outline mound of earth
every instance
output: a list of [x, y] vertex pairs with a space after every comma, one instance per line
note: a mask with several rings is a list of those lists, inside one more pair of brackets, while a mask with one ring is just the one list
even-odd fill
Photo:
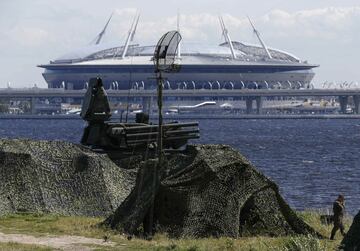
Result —
[[143, 161], [143, 156], [135, 154], [114, 162], [105, 154], [95, 153], [79, 145], [57, 141], [9, 140], [0, 140], [0, 215], [21, 212], [36, 212], [55, 213], [65, 215], [108, 216], [104, 223], [125, 233], [136, 234], [146, 219], [150, 208], [153, 208], [157, 231], [166, 232], [175, 237], [186, 236], [190, 237], [227, 236], [231, 237], [261, 235], [276, 236], [292, 234], [311, 234], [319, 236], [313, 229], [300, 219], [279, 194], [277, 185], [262, 174], [237, 151], [228, 146], [218, 145], [189, 145], [184, 151], [170, 154], [162, 166], [158, 167], [156, 158]]
[[107, 216], [114, 211], [130, 192], [133, 186], [136, 175], [133, 170], [121, 169], [105, 155], [97, 154], [80, 146], [66, 142], [54, 141], [37, 141], [21, 139], [22, 140], [0, 140], [0, 215], [21, 212], [35, 212], [56, 213], [64, 215]]
[[360, 210], [357, 215], [355, 217], [351, 226], [349, 230], [345, 236], [341, 243], [341, 250], [348, 251], [360, 251]]
[[158, 168], [156, 160], [151, 160], [141, 163], [137, 176], [135, 187], [126, 199], [104, 223], [114, 229], [130, 234], [137, 234], [142, 223], [146, 229], [146, 221], [149, 210], [153, 206], [154, 220], [159, 231], [166, 232], [175, 237], [188, 237], [227, 236], [232, 237], [260, 235], [279, 236], [293, 234], [310, 234], [321, 237], [317, 232], [299, 218], [280, 195], [277, 185], [262, 174], [237, 151], [228, 146], [220, 145], [196, 145], [187, 147], [186, 151], [168, 156], [165, 164]]

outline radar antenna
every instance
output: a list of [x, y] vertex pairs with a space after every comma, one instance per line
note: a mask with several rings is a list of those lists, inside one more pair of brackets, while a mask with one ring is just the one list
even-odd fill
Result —
[[177, 54], [178, 46], [182, 38], [178, 31], [169, 31], [161, 37], [157, 44], [155, 48], [154, 56], [153, 61], [154, 59], [155, 70], [157, 82], [157, 86], [158, 96], [157, 94], [158, 102], [158, 112], [159, 120], [158, 124], [159, 128], [158, 147], [159, 161], [161, 164], [162, 142], [162, 126], [163, 122], [162, 113], [162, 98], [163, 83], [164, 79], [163, 78], [162, 73], [167, 72], [176, 72], [180, 70], [179, 65], [175, 65], [175, 59]]
[[[162, 106], [162, 102], [163, 78], [162, 73], [167, 72], [176, 72], [180, 69], [178, 65], [175, 65], [175, 60], [179, 43], [180, 43], [181, 37], [180, 33], [177, 31], [169, 31], [162, 36], [158, 42], [155, 48], [154, 55], [153, 59], [155, 67], [155, 71], [157, 82], [157, 88], [158, 96], [157, 94], [158, 104], [158, 127], [157, 148], [158, 162], [156, 166], [154, 171], [155, 173], [153, 183], [153, 190], [157, 181], [158, 172], [162, 166], [163, 160], [163, 127]], [[155, 189], [153, 192], [151, 207], [148, 214], [148, 229], [146, 229], [146, 233], [150, 234], [152, 237], [153, 225], [154, 209]]]
[[105, 33], [108, 26], [113, 15], [113, 14], [112, 12], [108, 20], [103, 29], [95, 38], [91, 43], [92, 44], [98, 45], [101, 41]]
[[262, 39], [261, 39], [259, 31], [256, 29], [254, 25], [249, 16], [248, 15], [248, 19], [253, 29], [253, 31], [256, 35], [258, 39], [266, 53], [269, 58], [272, 59], [272, 57], [266, 45]]

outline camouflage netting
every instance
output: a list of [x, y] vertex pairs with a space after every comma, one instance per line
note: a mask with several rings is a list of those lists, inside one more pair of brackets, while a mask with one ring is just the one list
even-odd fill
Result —
[[108, 215], [127, 197], [133, 187], [136, 175], [133, 170], [121, 169], [116, 165], [105, 155], [99, 155], [74, 144], [57, 141], [8, 140], [0, 140], [0, 215], [21, 212], [48, 212], [69, 215], [103, 216]]
[[131, 155], [114, 163], [107, 155], [95, 153], [81, 146], [65, 142], [56, 141], [0, 140], [0, 215], [21, 212], [47, 212], [68, 215], [109, 216], [105, 222], [112, 227], [130, 234], [136, 233], [146, 217], [153, 200], [156, 223], [159, 231], [166, 232], [175, 237], [186, 236], [190, 237], [223, 236], [236, 237], [241, 236], [264, 235], [275, 236], [293, 234], [313, 234], [319, 236], [314, 230], [297, 217], [280, 195], [275, 184], [259, 172], [238, 152], [227, 146], [217, 145], [202, 145], [188, 146], [184, 152], [171, 154], [162, 168], [158, 168], [156, 159], [142, 161], [142, 155]]
[[112, 215], [105, 220], [104, 224], [129, 234], [136, 234], [148, 212], [153, 200], [156, 224], [159, 231], [166, 232], [175, 237], [187, 236], [188, 237], [227, 236], [231, 237], [261, 235], [278, 236], [292, 234], [310, 234], [320, 237], [313, 229], [300, 219], [284, 200], [279, 193], [277, 185], [259, 172], [237, 151], [228, 146], [218, 145], [197, 145], [188, 147], [184, 153], [173, 154], [167, 161], [160, 170], [156, 170], [156, 160], [142, 162], [138, 173], [135, 186], [131, 193]]
[[356, 215], [350, 228], [346, 235], [342, 241], [341, 245], [341, 249], [345, 251], [360, 251], [360, 210], [357, 215]]

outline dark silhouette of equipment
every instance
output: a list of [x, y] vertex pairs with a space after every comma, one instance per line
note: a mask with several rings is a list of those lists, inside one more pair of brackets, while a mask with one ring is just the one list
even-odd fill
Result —
[[161, 166], [162, 160], [162, 154], [165, 135], [164, 133], [163, 118], [162, 112], [163, 100], [163, 89], [164, 81], [162, 73], [167, 72], [176, 72], [180, 70], [179, 65], [175, 64], [176, 57], [179, 44], [182, 38], [178, 31], [169, 31], [162, 36], [158, 42], [155, 48], [153, 60], [154, 61], [155, 71], [157, 82], [157, 89], [158, 93], [157, 98], [158, 102], [158, 129], [159, 135], [157, 143], [158, 145], [158, 158], [159, 166]]
[[[81, 144], [91, 147], [95, 149], [132, 151], [134, 148], [148, 148], [150, 144], [157, 149], [156, 144], [159, 136], [158, 129], [158, 125], [149, 124], [149, 116], [144, 113], [136, 114], [136, 122], [132, 123], [122, 123], [110, 121], [111, 116], [110, 107], [106, 92], [103, 87], [102, 79], [98, 78], [92, 78], [89, 82], [89, 86], [85, 95], [81, 112], [81, 116], [88, 124], [85, 129], [81, 140]], [[163, 145], [165, 149], [177, 149], [187, 144], [187, 140], [199, 138], [198, 122], [184, 123], [173, 122], [162, 125], [163, 135]]]
[[[152, 239], [155, 227], [154, 220], [154, 206], [157, 189], [157, 184], [159, 184], [160, 170], [164, 169], [163, 156], [163, 151], [166, 146], [166, 128], [163, 124], [162, 105], [163, 107], [163, 89], [164, 81], [162, 73], [167, 72], [176, 72], [180, 70], [179, 65], [175, 64], [175, 61], [179, 44], [181, 39], [181, 34], [177, 31], [169, 31], [162, 36], [158, 42], [155, 48], [153, 60], [154, 62], [157, 83], [158, 119], [158, 132], [159, 136], [157, 138], [157, 153], [158, 161], [156, 166], [154, 167], [153, 174], [152, 188], [151, 205], [143, 221], [144, 233], [147, 239]], [[181, 144], [184, 144], [184, 141], [177, 141]]]
[[[102, 82], [100, 78], [90, 79], [81, 113], [82, 118], [88, 122], [88, 126], [85, 128], [81, 143], [95, 148], [99, 148], [109, 151], [128, 152], [133, 153], [134, 149], [147, 150], [144, 159], [148, 161], [148, 149], [153, 149], [156, 154], [157, 159], [154, 166], [145, 173], [140, 172], [139, 174], [144, 182], [141, 184], [149, 184], [144, 188], [149, 196], [149, 204], [146, 213], [143, 217], [143, 223], [144, 235], [149, 241], [152, 237], [155, 229], [154, 214], [154, 209], [155, 199], [160, 181], [161, 175], [161, 171], [166, 169], [166, 162], [164, 162], [164, 154], [165, 150], [176, 149], [186, 145], [188, 140], [199, 138], [199, 130], [197, 122], [189, 123], [163, 123], [162, 109], [163, 99], [162, 93], [164, 82], [163, 73], [174, 72], [179, 71], [179, 66], [175, 64], [178, 46], [181, 39], [180, 34], [176, 31], [170, 31], [163, 35], [160, 39], [155, 49], [153, 58], [157, 83], [158, 125], [153, 125], [149, 124], [149, 115], [142, 113], [136, 115], [136, 123], [118, 123], [109, 121], [111, 116], [109, 103]], [[131, 204], [135, 203], [138, 198], [134, 200], [129, 200]], [[150, 183], [145, 183], [146, 179]]]

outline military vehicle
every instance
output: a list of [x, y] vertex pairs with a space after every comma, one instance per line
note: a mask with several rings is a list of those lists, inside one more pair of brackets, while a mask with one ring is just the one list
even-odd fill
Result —
[[[137, 114], [135, 123], [124, 123], [111, 121], [111, 113], [108, 98], [101, 79], [99, 78], [92, 78], [89, 82], [89, 86], [85, 95], [80, 116], [88, 123], [85, 129], [80, 143], [95, 150], [114, 151], [132, 151], [135, 149], [143, 149], [152, 148], [156, 149], [156, 143], [159, 136], [158, 129], [158, 125], [150, 124], [148, 115], [144, 113]], [[187, 144], [188, 139], [195, 139], [199, 138], [199, 130], [197, 122], [184, 123], [174, 122], [162, 124], [162, 132], [164, 150], [177, 149]]]

